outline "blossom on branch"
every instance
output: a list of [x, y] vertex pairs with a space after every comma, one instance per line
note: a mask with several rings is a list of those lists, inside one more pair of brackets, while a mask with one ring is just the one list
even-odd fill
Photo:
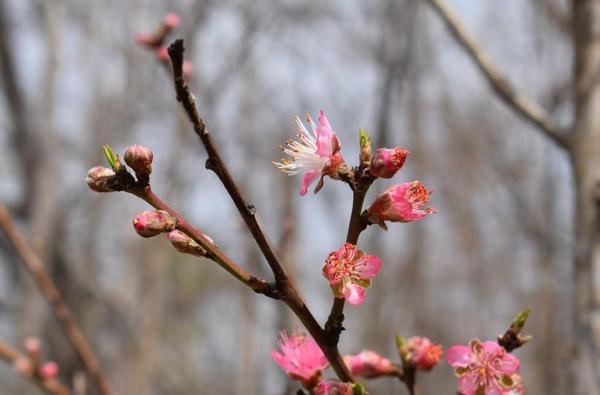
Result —
[[516, 375], [521, 363], [518, 358], [510, 354], [495, 341], [486, 341], [482, 343], [476, 339], [470, 342], [469, 346], [463, 345], [456, 345], [447, 350], [447, 361], [454, 369], [459, 379], [459, 387], [462, 395], [505, 395], [514, 394], [520, 383], [520, 376]]
[[348, 355], [344, 357], [344, 361], [354, 376], [360, 376], [368, 378], [375, 378], [380, 376], [391, 375], [397, 373], [398, 369], [394, 366], [390, 360], [375, 352], [370, 350], [365, 350], [355, 355]]
[[394, 176], [397, 171], [402, 167], [405, 162], [407, 157], [410, 153], [410, 151], [398, 147], [391, 149], [381, 148], [377, 149], [371, 160], [368, 170], [373, 176], [388, 179]]
[[334, 179], [340, 179], [339, 171], [349, 171], [340, 152], [341, 146], [339, 141], [323, 111], [321, 109], [318, 127], [307, 113], [306, 119], [311, 129], [310, 134], [297, 115], [295, 119], [297, 126], [297, 140], [288, 140], [280, 149], [291, 157], [288, 159], [284, 158], [279, 162], [272, 162], [275, 166], [287, 175], [293, 175], [304, 171], [300, 195], [305, 195], [310, 184], [320, 177], [314, 192], [318, 192], [323, 187], [323, 177], [328, 176]]
[[429, 202], [429, 198], [433, 191], [426, 190], [425, 186], [418, 181], [412, 181], [392, 186], [382, 192], [371, 205], [367, 210], [368, 219], [371, 223], [378, 224], [385, 228], [384, 221], [397, 222], [409, 222], [418, 220], [430, 214], [438, 212], [432, 208], [426, 208], [425, 205]]
[[293, 333], [288, 335], [284, 330], [280, 334], [281, 338], [278, 342], [281, 352], [273, 349], [271, 355], [274, 361], [288, 374], [291, 379], [300, 381], [304, 384], [306, 388], [313, 388], [319, 380], [323, 369], [327, 367], [328, 363], [327, 359], [313, 338], [303, 333]]
[[173, 230], [166, 235], [169, 240], [175, 249], [179, 252], [193, 255], [198, 257], [205, 256], [206, 252], [198, 243], [188, 236], [182, 232], [177, 230]]
[[404, 360], [408, 361], [421, 370], [428, 371], [432, 369], [437, 364], [443, 353], [442, 346], [437, 344], [435, 344], [425, 337], [414, 336], [409, 339], [401, 351]]
[[330, 253], [322, 270], [323, 275], [328, 279], [333, 292], [336, 297], [343, 298], [351, 304], [354, 305], [360, 304], [365, 298], [365, 293], [364, 289], [370, 287], [372, 278], [375, 277], [381, 266], [381, 261], [375, 256], [366, 255], [363, 251], [358, 249], [355, 245], [346, 242], [341, 248], [336, 251]]
[[111, 181], [115, 175], [114, 171], [108, 168], [101, 166], [95, 166], [89, 170], [86, 176], [85, 180], [89, 188], [97, 192], [113, 192], [114, 190], [111, 185]]
[[125, 150], [124, 155], [124, 159], [127, 165], [132, 169], [133, 169], [137, 176], [147, 177], [151, 174], [152, 170], [153, 152], [148, 148], [141, 145], [132, 145]]

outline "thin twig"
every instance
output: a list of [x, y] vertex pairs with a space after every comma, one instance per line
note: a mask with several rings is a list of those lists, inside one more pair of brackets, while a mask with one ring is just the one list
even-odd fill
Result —
[[[23, 377], [32, 381], [41, 389], [51, 395], [71, 395], [72, 393], [70, 390], [55, 378], [45, 378], [36, 373], [29, 375], [21, 374]], [[27, 360], [28, 357], [4, 342], [0, 342], [0, 359], [4, 360], [9, 364], [14, 366], [18, 360]], [[15, 369], [16, 373], [20, 371]]]
[[208, 239], [204, 233], [190, 224], [180, 215], [153, 193], [150, 186], [136, 187], [127, 190], [146, 201], [150, 205], [157, 209], [166, 211], [177, 219], [177, 229], [190, 237], [204, 248], [207, 252], [207, 258], [211, 259], [222, 267], [240, 281], [256, 292], [272, 297], [277, 298], [277, 296], [274, 292], [274, 286], [255, 276], [249, 273], [234, 262], [213, 243]]
[[517, 91], [513, 87], [494, 64], [488, 55], [479, 45], [474, 38], [468, 31], [458, 16], [449, 5], [446, 0], [427, 0], [446, 23], [455, 39], [467, 52], [488, 81], [494, 90], [507, 105], [523, 117], [532, 123], [561, 148], [569, 150], [569, 143], [568, 138], [562, 135], [554, 120], [541, 106], [529, 98]]
[[20, 256], [26, 268], [31, 274], [40, 291], [53, 308], [54, 314], [62, 325], [66, 335], [92, 378], [95, 382], [99, 391], [103, 395], [117, 395], [111, 388], [98, 360], [80, 328], [75, 321], [71, 312], [66, 305], [62, 296], [50, 276], [46, 271], [40, 259], [17, 229], [4, 204], [0, 203], [0, 226]]
[[254, 206], [246, 202], [219, 154], [204, 122], [200, 116], [196, 105], [196, 101], [184, 78], [182, 69], [184, 49], [183, 40], [179, 39], [169, 46], [168, 51], [172, 64], [174, 82], [177, 99], [183, 106], [193, 126], [195, 132], [203, 143], [208, 155], [206, 167], [216, 173], [232, 199], [264, 256], [274, 275], [277, 289], [280, 293], [282, 301], [294, 312], [323, 351], [335, 372], [342, 381], [353, 383], [354, 379], [345, 364], [337, 348], [337, 342], [320, 326], [294, 286], [274, 252], [256, 219]]

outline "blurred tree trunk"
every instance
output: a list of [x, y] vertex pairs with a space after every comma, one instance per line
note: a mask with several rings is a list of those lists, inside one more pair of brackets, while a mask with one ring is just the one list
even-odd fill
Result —
[[599, 74], [600, 68], [600, 0], [573, 0], [575, 64], [574, 75], [576, 115], [573, 131], [572, 150], [577, 199], [576, 206], [576, 244], [574, 275], [575, 286], [574, 315], [574, 332], [571, 371], [569, 387], [573, 389], [573, 394], [598, 394], [598, 345], [600, 338], [597, 286], [600, 263], [599, 216], [599, 207], [598, 184], [600, 180], [600, 82]]

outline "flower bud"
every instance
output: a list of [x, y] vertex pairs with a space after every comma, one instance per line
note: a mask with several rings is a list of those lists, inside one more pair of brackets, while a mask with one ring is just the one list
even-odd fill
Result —
[[399, 351], [403, 354], [402, 358], [415, 366], [419, 369], [427, 371], [431, 370], [438, 362], [443, 352], [441, 345], [433, 344], [428, 338], [415, 336], [408, 339], [402, 350]]
[[193, 65], [191, 61], [187, 61], [187, 60], [183, 62], [182, 69], [182, 74], [185, 79], [189, 79], [193, 71]]
[[153, 152], [149, 149], [141, 145], [132, 145], [126, 149], [124, 155], [124, 159], [127, 165], [133, 169], [138, 177], [143, 176], [147, 177], [151, 174], [152, 170]]
[[362, 164], [369, 164], [371, 160], [371, 139], [367, 131], [361, 128], [359, 131], [359, 140], [360, 152], [359, 157]]
[[59, 371], [58, 366], [55, 362], [51, 361], [44, 363], [39, 370], [39, 373], [41, 377], [45, 379], [57, 377]]
[[402, 167], [407, 157], [410, 153], [410, 151], [398, 147], [391, 149], [381, 148], [377, 149], [371, 160], [369, 171], [373, 176], [387, 179], [393, 177], [398, 170]]
[[33, 373], [33, 367], [29, 359], [25, 357], [21, 356], [17, 358], [16, 358], [13, 363], [13, 367], [17, 373], [18, 373], [27, 377], [30, 377]]
[[90, 189], [97, 192], [113, 192], [114, 190], [112, 187], [110, 182], [115, 175], [115, 172], [112, 170], [102, 166], [97, 166], [90, 169], [87, 174], [85, 180]]
[[166, 14], [163, 21], [164, 25], [167, 29], [171, 30], [175, 28], [179, 25], [180, 21], [180, 18], [178, 14], [174, 13], [170, 13]]
[[167, 237], [170, 241], [174, 248], [178, 251], [182, 253], [190, 254], [196, 256], [205, 256], [206, 252], [198, 243], [184, 233], [177, 230], [174, 230], [168, 233], [167, 232]]
[[158, 47], [155, 52], [156, 54], [157, 59], [164, 62], [169, 60], [168, 50], [167, 47], [163, 46]]
[[334, 379], [327, 379], [319, 382], [319, 383], [314, 389], [312, 393], [315, 395], [352, 395], [353, 391], [352, 384], [342, 382], [338, 380]]
[[167, 211], [161, 210], [150, 210], [137, 214], [133, 221], [133, 225], [137, 233], [141, 236], [146, 238], [155, 236], [161, 233], [165, 233], [174, 230], [177, 224], [177, 219], [169, 214]]
[[344, 361], [351, 371], [353, 375], [369, 378], [373, 378], [381, 376], [393, 374], [397, 372], [397, 369], [390, 360], [373, 351], [365, 350], [358, 354], [345, 356]]
[[395, 185], [381, 192], [376, 199], [367, 210], [369, 223], [378, 224], [385, 228], [384, 221], [397, 222], [409, 222], [418, 220], [430, 214], [438, 212], [434, 209], [425, 207], [432, 192], [428, 190], [418, 181], [414, 181]]

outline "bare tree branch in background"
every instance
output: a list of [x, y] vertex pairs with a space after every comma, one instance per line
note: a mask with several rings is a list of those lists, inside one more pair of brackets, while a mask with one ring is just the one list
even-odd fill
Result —
[[516, 90], [508, 81], [493, 63], [490, 58], [467, 30], [463, 23], [445, 0], [428, 0], [429, 4], [435, 9], [448, 26], [451, 32], [459, 44], [466, 50], [490, 84], [494, 90], [507, 105], [523, 117], [535, 125], [560, 147], [569, 150], [569, 141], [561, 132], [555, 122], [547, 112], [536, 103]]
[[[73, 393], [55, 378], [46, 378], [36, 372], [31, 372], [31, 374], [27, 374], [24, 372], [20, 372], [24, 378], [29, 379], [33, 382], [43, 391], [51, 395], [70, 395]], [[0, 342], [0, 359], [2, 359], [15, 368], [15, 371], [19, 372], [18, 365], [23, 362], [28, 363], [28, 357], [4, 342]]]
[[98, 360], [78, 325], [75, 321], [69, 309], [64, 302], [61, 294], [44, 268], [43, 264], [35, 253], [27, 243], [25, 239], [18, 231], [4, 205], [0, 203], [0, 226], [3, 230], [19, 254], [26, 269], [30, 272], [42, 294], [52, 306], [54, 313], [63, 326], [65, 333], [80, 357], [85, 367], [96, 384], [98, 389], [102, 395], [117, 395], [111, 388]]

